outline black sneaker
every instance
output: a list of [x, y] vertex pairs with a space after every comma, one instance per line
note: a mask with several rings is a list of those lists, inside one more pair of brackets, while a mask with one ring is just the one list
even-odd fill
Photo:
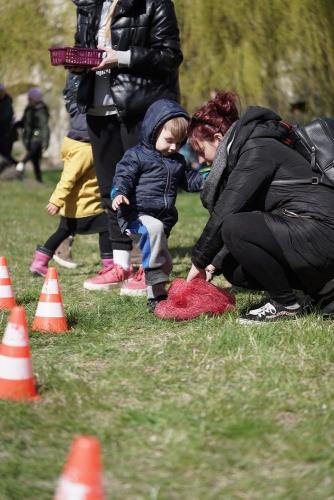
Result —
[[149, 298], [147, 301], [147, 306], [149, 310], [149, 311], [153, 313], [158, 303], [162, 301], [167, 299], [167, 295], [162, 295], [155, 298]]
[[244, 324], [261, 324], [271, 322], [279, 321], [283, 319], [295, 319], [305, 313], [302, 305], [295, 309], [290, 309], [278, 303], [273, 300], [271, 300], [259, 307], [251, 310], [243, 316], [239, 318], [239, 323]]
[[318, 293], [311, 295], [314, 311], [315, 312], [321, 315], [325, 318], [334, 319], [334, 280], [332, 279], [327, 282], [326, 284]]

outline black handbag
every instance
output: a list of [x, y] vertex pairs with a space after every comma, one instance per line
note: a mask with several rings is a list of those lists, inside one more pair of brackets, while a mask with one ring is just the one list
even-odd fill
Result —
[[317, 118], [303, 127], [294, 127], [294, 133], [296, 138], [295, 143], [295, 149], [305, 157], [310, 162], [312, 171], [319, 174], [324, 178], [320, 179], [325, 183], [329, 182], [334, 184], [334, 119], [326, 118]]
[[292, 143], [292, 147], [298, 151], [310, 164], [312, 173], [315, 174], [311, 179], [299, 179], [281, 180], [273, 181], [272, 184], [325, 184], [334, 187], [334, 119], [329, 118], [319, 117], [303, 127], [299, 126], [293, 126], [291, 134]]

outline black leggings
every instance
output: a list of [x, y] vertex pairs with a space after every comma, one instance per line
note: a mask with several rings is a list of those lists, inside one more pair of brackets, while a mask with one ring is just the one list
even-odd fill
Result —
[[266, 223], [264, 218], [264, 214], [260, 212], [234, 214], [228, 217], [224, 223], [222, 233], [224, 242], [229, 252], [223, 260], [222, 269], [223, 274], [231, 284], [249, 289], [267, 291], [272, 299], [283, 305], [291, 305], [297, 301], [293, 288], [298, 289], [302, 288], [298, 279], [287, 265], [283, 252]]
[[24, 163], [28, 162], [29, 160], [32, 162], [34, 170], [35, 177], [38, 182], [42, 182], [42, 175], [40, 166], [40, 162], [42, 155], [42, 147], [40, 142], [35, 141], [31, 143], [30, 147], [27, 151], [26, 155], [22, 161]]
[[128, 250], [132, 250], [132, 240], [127, 236], [122, 234], [117, 221], [116, 212], [112, 211], [110, 194], [117, 163], [123, 156], [126, 150], [135, 145], [138, 141], [140, 121], [129, 123], [120, 122], [116, 115], [106, 116], [102, 116], [86, 115], [89, 135], [92, 147], [95, 168], [103, 205], [107, 209], [109, 225], [109, 231], [113, 249]]
[[[48, 250], [53, 255], [56, 250], [61, 243], [72, 234], [72, 231], [64, 229], [59, 226], [55, 233], [51, 235], [44, 245], [44, 248]], [[102, 257], [111, 255], [110, 248], [109, 231], [99, 232], [99, 246], [101, 258]]]

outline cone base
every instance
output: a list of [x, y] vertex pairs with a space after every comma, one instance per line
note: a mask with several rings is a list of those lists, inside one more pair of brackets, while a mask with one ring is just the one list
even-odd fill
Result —
[[13, 308], [16, 304], [15, 298], [11, 298], [0, 298], [0, 310], [5, 309], [5, 310], [9, 310]]
[[49, 318], [35, 317], [32, 326], [32, 330], [39, 331], [42, 333], [65, 333], [69, 331], [69, 327], [65, 318]]
[[37, 394], [34, 379], [20, 380], [14, 380], [0, 379], [0, 400], [13, 400], [18, 401], [23, 400], [27, 400], [31, 401], [40, 399], [40, 396]]

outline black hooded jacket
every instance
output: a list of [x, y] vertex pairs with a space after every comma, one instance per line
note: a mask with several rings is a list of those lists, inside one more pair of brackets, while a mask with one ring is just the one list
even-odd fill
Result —
[[[193, 263], [201, 269], [212, 263], [219, 267], [219, 254], [224, 244], [223, 237], [224, 223], [230, 215], [237, 213], [259, 211], [264, 213], [266, 222], [280, 246], [290, 267], [305, 285], [307, 290], [320, 288], [334, 273], [334, 189], [323, 185], [302, 184], [298, 185], [276, 185], [271, 182], [275, 180], [300, 179], [308, 179], [312, 176], [309, 163], [296, 151], [282, 142], [287, 138], [289, 131], [282, 123], [280, 117], [270, 110], [259, 107], [249, 107], [238, 123], [230, 144], [227, 167], [221, 180], [219, 193], [211, 216], [193, 250]], [[304, 217], [295, 217], [287, 216], [287, 211]]]
[[167, 156], [163, 156], [155, 147], [158, 130], [162, 127], [165, 122], [175, 117], [183, 116], [188, 119], [188, 115], [177, 102], [165, 99], [161, 99], [152, 104], [146, 113], [142, 124], [139, 144], [127, 150], [122, 159], [117, 165], [113, 183], [111, 197], [115, 198], [118, 194], [122, 194], [129, 198], [130, 206], [121, 205], [117, 214], [121, 230], [125, 231], [129, 223], [137, 219], [139, 215], [146, 214], [161, 220], [164, 224], [166, 234], [168, 234], [177, 221], [177, 212], [175, 204], [178, 188], [180, 187], [189, 192], [197, 192], [201, 190], [204, 182], [201, 173], [187, 167], [184, 157], [178, 153]]
[[[116, 68], [110, 72], [110, 91], [121, 119], [142, 116], [151, 103], [160, 98], [168, 98], [178, 101], [179, 97], [178, 70], [183, 58], [180, 48], [179, 32], [173, 4], [171, 0], [119, 0], [112, 21], [111, 32], [113, 49], [120, 51], [131, 50], [130, 68]], [[96, 39], [103, 0], [73, 0], [77, 7], [77, 28], [75, 40], [77, 46], [86, 47], [96, 47]], [[78, 104], [82, 112], [86, 111], [92, 102], [94, 87], [94, 72], [89, 71], [84, 77], [80, 85], [78, 93]]]

